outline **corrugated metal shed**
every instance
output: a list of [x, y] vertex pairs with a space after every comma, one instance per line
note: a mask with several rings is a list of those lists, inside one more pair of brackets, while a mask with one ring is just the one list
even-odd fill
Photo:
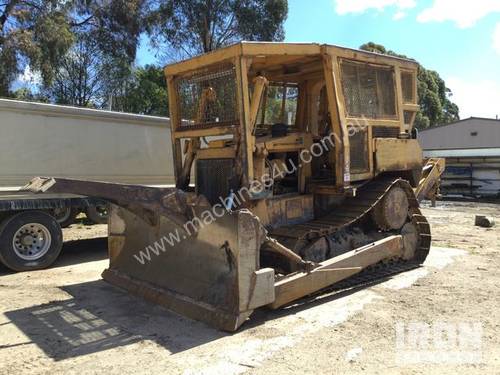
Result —
[[424, 130], [420, 132], [418, 137], [426, 157], [446, 157], [446, 170], [442, 177], [441, 192], [445, 195], [478, 196], [500, 197], [500, 120], [473, 117], [456, 122]]
[[469, 118], [445, 125], [429, 128], [419, 132], [419, 140], [423, 149], [428, 150], [457, 149], [486, 148], [500, 148], [500, 120], [474, 117]]

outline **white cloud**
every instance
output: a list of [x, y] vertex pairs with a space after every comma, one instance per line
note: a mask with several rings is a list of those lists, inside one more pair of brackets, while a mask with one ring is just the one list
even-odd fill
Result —
[[495, 118], [496, 114], [500, 116], [500, 82], [490, 81], [484, 80], [480, 81], [472, 80], [466, 80], [462, 78], [453, 77], [449, 77], [445, 80], [447, 85], [451, 90], [453, 94], [451, 100], [459, 106], [461, 118], [467, 118], [471, 116]]
[[403, 11], [399, 11], [395, 13], [393, 17], [394, 20], [399, 20], [403, 19], [406, 15], [407, 14]]
[[468, 0], [461, 1], [453, 0], [434, 0], [434, 3], [429, 7], [425, 9], [416, 17], [419, 22], [434, 22], [452, 21], [456, 23], [458, 27], [463, 28], [471, 27], [480, 19], [491, 13], [500, 12], [500, 0], [476, 0], [472, 1]]
[[500, 55], [500, 22], [498, 22], [495, 27], [493, 34], [493, 47], [497, 53], [498, 54]]
[[391, 6], [395, 6], [399, 10], [412, 8], [416, 6], [415, 0], [336, 0], [336, 12], [341, 15], [352, 13], [362, 13], [369, 9], [375, 9], [380, 11], [387, 7]]

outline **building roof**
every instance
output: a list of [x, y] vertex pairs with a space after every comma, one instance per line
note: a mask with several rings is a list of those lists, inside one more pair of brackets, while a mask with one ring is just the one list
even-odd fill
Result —
[[0, 98], [0, 113], [4, 111], [24, 113], [32, 113], [49, 116], [58, 117], [70, 117], [89, 118], [113, 121], [117, 121], [125, 123], [134, 123], [147, 125], [170, 126], [170, 119], [165, 117], [152, 116], [127, 113], [88, 108], [41, 103], [7, 99]]
[[462, 149], [495, 148], [500, 148], [500, 120], [477, 117], [472, 117], [461, 120], [448, 124], [429, 128], [421, 131], [418, 138], [424, 150]]
[[419, 133], [429, 131], [437, 128], [441, 128], [458, 124], [465, 121], [476, 120], [498, 121], [500, 122], [500, 119], [487, 118], [483, 117], [471, 116], [471, 117], [463, 119], [458, 120], [453, 122], [441, 125], [438, 125], [434, 127], [430, 127], [419, 131], [421, 132]]

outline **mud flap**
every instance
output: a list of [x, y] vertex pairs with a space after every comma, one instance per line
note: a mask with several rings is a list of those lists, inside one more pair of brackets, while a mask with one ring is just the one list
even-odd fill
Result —
[[274, 299], [274, 269], [259, 269], [259, 251], [266, 234], [257, 217], [245, 209], [226, 214], [212, 222], [204, 222], [200, 218], [208, 218], [202, 207], [194, 207], [194, 219], [181, 226], [161, 215], [156, 224], [152, 225], [125, 208], [113, 205], [110, 211], [109, 243], [110, 265], [103, 273], [103, 278], [109, 282], [182, 315], [205, 322], [218, 328], [228, 331], [234, 331], [247, 319], [255, 308], [271, 303]]

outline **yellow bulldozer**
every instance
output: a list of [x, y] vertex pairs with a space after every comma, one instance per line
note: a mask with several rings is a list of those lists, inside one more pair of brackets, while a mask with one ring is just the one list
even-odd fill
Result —
[[425, 166], [413, 126], [418, 109], [416, 77], [418, 67], [414, 61], [330, 45], [242, 42], [237, 44], [166, 67], [176, 188], [158, 188], [42, 177], [32, 180], [26, 189], [38, 192], [67, 192], [102, 198], [112, 202], [109, 217], [109, 268], [102, 273], [105, 280], [176, 312], [228, 331], [234, 331], [259, 307], [279, 308], [362, 272], [404, 264], [421, 264], [428, 254], [431, 240], [429, 225], [419, 208], [419, 199], [434, 190], [444, 166], [441, 160], [432, 159]]

